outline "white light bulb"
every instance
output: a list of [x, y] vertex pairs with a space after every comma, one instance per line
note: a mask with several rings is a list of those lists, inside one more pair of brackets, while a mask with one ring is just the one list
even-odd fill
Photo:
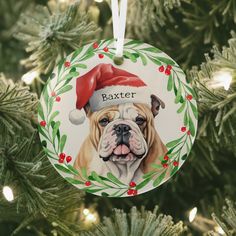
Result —
[[86, 220], [91, 222], [95, 222], [96, 220], [96, 218], [94, 214], [89, 213], [86, 217]]
[[215, 229], [215, 231], [222, 235], [226, 234], [225, 233], [221, 227], [220, 226], [216, 226]]
[[84, 208], [86, 209], [83, 210], [83, 214], [87, 216], [89, 213], [89, 209]]
[[6, 200], [10, 202], [14, 200], [14, 197], [12, 189], [8, 186], [4, 186], [3, 188], [3, 192], [2, 190], [4, 196], [6, 199]]
[[96, 2], [100, 3], [104, 1], [102, 0], [95, 0], [95, 2]]
[[224, 87], [225, 90], [228, 90], [230, 87], [230, 85], [232, 81], [232, 73], [228, 71], [222, 71], [224, 70], [220, 71], [219, 71], [213, 74], [213, 81], [208, 82], [210, 83], [212, 88]]
[[37, 71], [32, 71], [28, 72], [22, 76], [21, 80], [22, 78], [22, 82], [23, 80], [27, 85], [28, 83], [28, 85], [32, 83], [35, 78], [39, 75]]
[[197, 212], [197, 207], [194, 207], [191, 211], [190, 209], [189, 216], [189, 222], [191, 222], [195, 219]]

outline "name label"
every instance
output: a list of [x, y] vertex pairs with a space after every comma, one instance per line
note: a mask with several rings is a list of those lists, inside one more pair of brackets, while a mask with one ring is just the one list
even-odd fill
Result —
[[102, 98], [104, 102], [109, 100], [113, 100], [125, 98], [135, 98], [133, 97], [137, 94], [133, 92], [128, 92], [124, 93], [122, 92], [120, 93], [106, 94], [102, 94]]

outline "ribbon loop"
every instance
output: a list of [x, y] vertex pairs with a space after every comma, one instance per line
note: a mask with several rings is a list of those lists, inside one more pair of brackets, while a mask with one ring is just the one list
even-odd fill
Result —
[[126, 23], [127, 9], [127, 0], [121, 0], [120, 3], [120, 11], [119, 9], [118, 0], [112, 0], [111, 4], [112, 8], [112, 12], [113, 28], [113, 35], [116, 40], [116, 57], [123, 57], [123, 52], [124, 40]]

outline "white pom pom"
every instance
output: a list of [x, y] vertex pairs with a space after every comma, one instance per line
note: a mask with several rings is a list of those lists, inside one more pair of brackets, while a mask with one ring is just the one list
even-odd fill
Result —
[[85, 121], [86, 115], [85, 117], [85, 112], [77, 109], [73, 110], [69, 113], [69, 119], [72, 124], [77, 125], [81, 124]]

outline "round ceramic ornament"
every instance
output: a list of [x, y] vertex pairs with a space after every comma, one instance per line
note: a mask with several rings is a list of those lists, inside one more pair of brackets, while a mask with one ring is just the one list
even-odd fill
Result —
[[45, 151], [51, 163], [60, 174], [69, 182], [78, 188], [100, 196], [119, 197], [133, 196], [154, 189], [172, 177], [180, 168], [185, 161], [195, 139], [198, 113], [193, 89], [188, 83], [183, 72], [176, 62], [159, 49], [136, 40], [126, 40], [124, 44], [124, 61], [122, 65], [115, 65], [113, 59], [115, 52], [114, 40], [103, 40], [98, 42], [92, 43], [80, 48], [59, 63], [52, 74], [45, 87], [41, 96], [38, 113], [40, 137]]

